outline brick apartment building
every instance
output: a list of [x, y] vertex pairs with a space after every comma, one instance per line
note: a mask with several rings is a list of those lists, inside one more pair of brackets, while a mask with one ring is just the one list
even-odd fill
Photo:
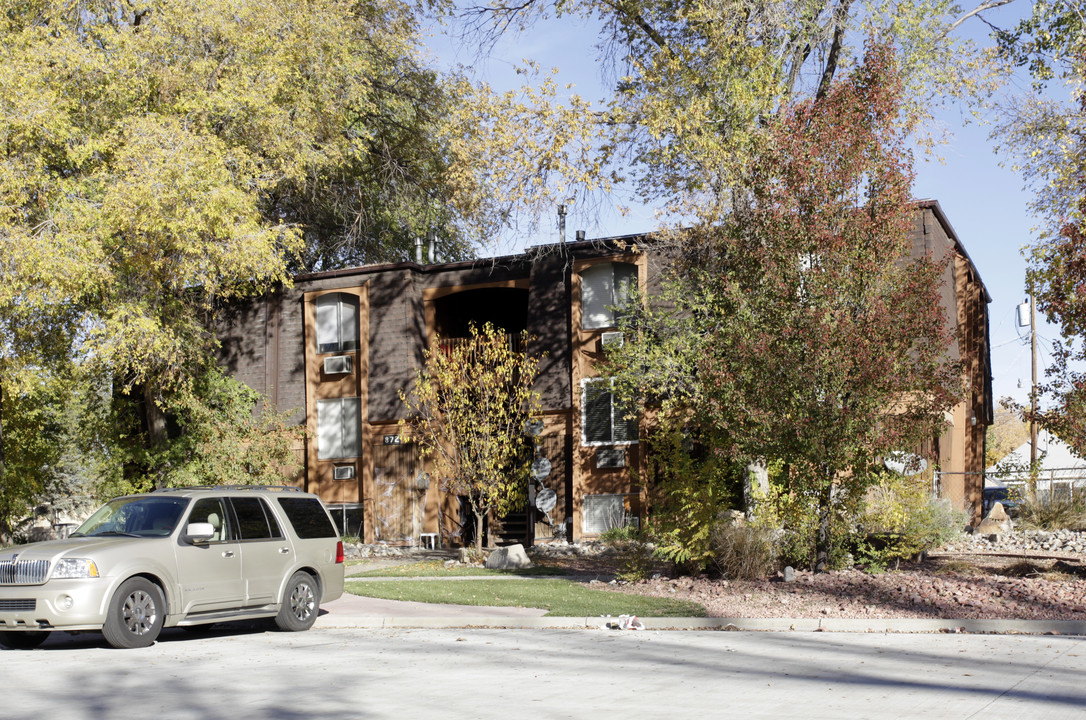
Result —
[[[602, 343], [614, 340], [615, 322], [610, 311], [618, 288], [634, 278], [650, 303], [657, 289], [663, 260], [632, 236], [553, 244], [512, 256], [465, 262], [430, 264], [411, 262], [368, 266], [299, 276], [291, 286], [235, 307], [220, 321], [221, 361], [231, 374], [265, 395], [271, 407], [288, 413], [307, 429], [299, 484], [322, 497], [334, 510], [348, 533], [360, 533], [366, 542], [455, 544], [467, 540], [460, 535], [458, 499], [445, 496], [421, 471], [412, 446], [399, 444], [398, 423], [405, 411], [397, 393], [410, 387], [431, 339], [466, 337], [469, 322], [490, 322], [512, 334], [526, 330], [532, 339], [526, 351], [543, 358], [537, 385], [543, 401], [536, 476], [529, 490], [529, 507], [490, 526], [504, 538], [528, 543], [589, 538], [615, 523], [644, 516], [646, 498], [632, 471], [642, 462], [637, 427], [614, 413], [608, 385], [593, 368]], [[948, 429], [934, 441], [940, 471], [934, 479], [940, 495], [977, 513], [981, 505], [985, 430], [993, 418], [987, 308], [990, 298], [973, 264], [936, 201], [918, 202], [912, 243], [916, 254], [952, 255], [943, 281], [943, 304], [956, 329], [957, 343], [948, 350], [955, 359], [963, 359], [969, 396], [947, 412]]]

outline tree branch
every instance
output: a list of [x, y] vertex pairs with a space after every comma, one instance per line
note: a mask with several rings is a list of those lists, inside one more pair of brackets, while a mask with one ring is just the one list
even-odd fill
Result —
[[816, 100], [825, 96], [828, 91], [836, 70], [843, 44], [843, 40], [847, 23], [851, 0], [842, 0], [834, 10], [834, 33], [825, 68], [816, 93]]
[[944, 37], [952, 32], [969, 18], [975, 16], [984, 11], [1005, 5], [1015, 1], [1013, 0], [990, 0], [987, 2], [983, 2], [974, 9], [951, 23], [943, 34]]

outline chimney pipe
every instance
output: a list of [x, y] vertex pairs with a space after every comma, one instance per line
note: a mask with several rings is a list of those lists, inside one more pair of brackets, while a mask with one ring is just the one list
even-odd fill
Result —
[[583, 242], [586, 238], [586, 231], [582, 229], [576, 231], [576, 240], [579, 242]]
[[565, 204], [560, 204], [558, 207], [558, 222], [559, 240], [562, 244], [566, 242], [566, 208]]
[[427, 241], [428, 263], [432, 265], [435, 264], [436, 256], [436, 235], [435, 231], [431, 230], [427, 232]]
[[415, 259], [416, 263], [421, 264], [423, 263], [423, 241], [421, 237], [417, 237], [414, 239], [415, 253]]

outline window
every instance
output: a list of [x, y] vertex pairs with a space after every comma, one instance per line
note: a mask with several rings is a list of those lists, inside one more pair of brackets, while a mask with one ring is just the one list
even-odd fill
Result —
[[613, 393], [613, 379], [587, 379], [582, 381], [582, 436], [584, 445], [605, 444], [629, 444], [638, 442], [638, 422], [636, 417], [616, 402]]
[[254, 540], [279, 538], [283, 537], [276, 520], [266, 509], [262, 500], [256, 497], [248, 497], [244, 498], [232, 498], [232, 503], [238, 522], [238, 529], [241, 540]]
[[338, 533], [330, 521], [327, 513], [319, 501], [313, 498], [293, 498], [283, 497], [277, 499], [287, 516], [297, 535], [302, 539], [308, 539], [332, 537], [338, 537]]
[[629, 263], [604, 263], [591, 266], [581, 273], [582, 329], [593, 329], [617, 326], [621, 316], [622, 307], [634, 297], [637, 286], [637, 266]]
[[332, 459], [356, 457], [361, 456], [361, 405], [360, 398], [339, 398], [326, 400], [317, 400], [317, 411], [318, 460]]
[[625, 498], [620, 494], [604, 494], [602, 495], [585, 495], [583, 499], [582, 530], [584, 534], [601, 534], [612, 528], [623, 527], [626, 523]]
[[588, 267], [581, 274], [581, 293], [582, 329], [590, 329], [616, 327], [621, 316], [621, 308], [634, 297], [637, 287], [637, 266], [629, 263], [604, 263]]
[[188, 518], [188, 523], [208, 523], [212, 526], [214, 533], [209, 542], [219, 542], [231, 539], [231, 534], [225, 507], [221, 498], [201, 498], [195, 502]]
[[357, 296], [345, 293], [334, 293], [319, 296], [315, 301], [317, 348], [319, 353], [327, 353], [359, 350], [359, 300]]

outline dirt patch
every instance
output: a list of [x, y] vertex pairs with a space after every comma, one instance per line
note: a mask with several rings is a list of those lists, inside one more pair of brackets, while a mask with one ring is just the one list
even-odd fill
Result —
[[786, 582], [781, 577], [756, 581], [734, 581], [705, 577], [659, 577], [635, 583], [617, 583], [612, 588], [624, 592], [689, 600], [705, 605], [710, 617], [785, 618], [900, 618], [1086, 620], [1086, 573], [1079, 558], [1047, 559], [956, 555], [929, 559], [922, 563], [904, 564], [892, 571], [872, 573], [854, 569], [818, 574], [798, 570], [794, 581]]

